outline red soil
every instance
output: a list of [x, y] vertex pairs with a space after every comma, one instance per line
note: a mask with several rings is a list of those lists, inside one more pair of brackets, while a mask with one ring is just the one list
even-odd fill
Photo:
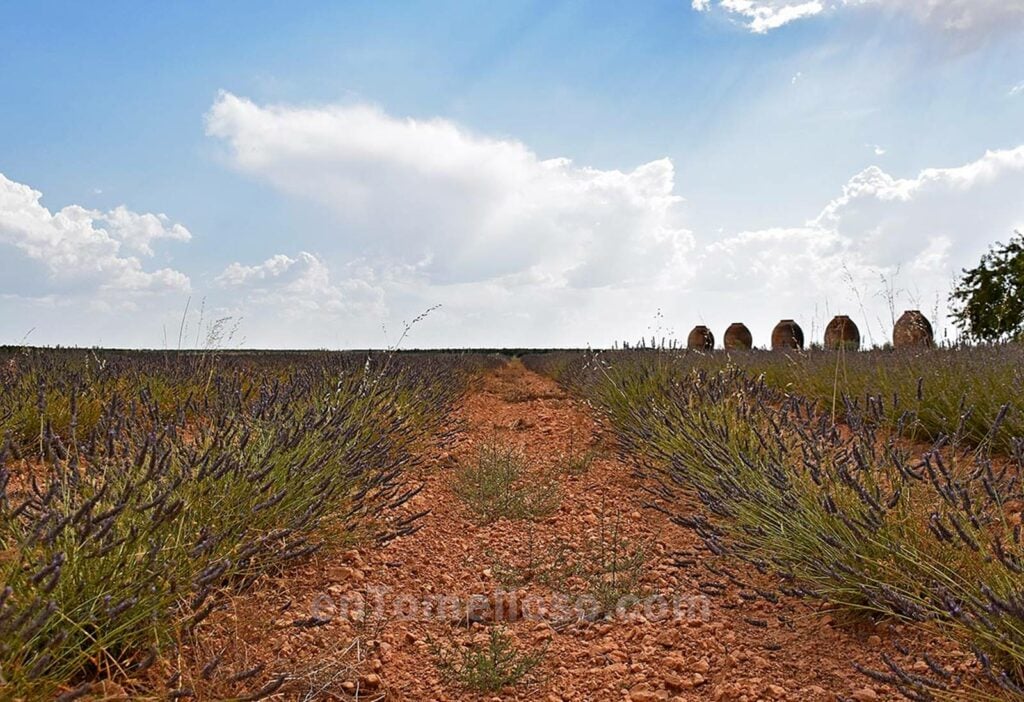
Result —
[[[925, 663], [897, 651], [898, 644], [918, 654], [926, 651], [952, 671], [971, 673], [974, 658], [947, 643], [897, 624], [851, 624], [813, 603], [780, 596], [776, 603], [750, 595], [758, 588], [769, 591], [778, 583], [738, 563], [718, 560], [691, 534], [644, 504], [654, 499], [628, 465], [616, 458], [612, 438], [586, 406], [566, 396], [554, 383], [514, 363], [486, 375], [454, 412], [455, 436], [449, 447], [431, 449], [422, 492], [406, 506], [412, 512], [430, 509], [417, 532], [382, 546], [332, 547], [283, 575], [264, 579], [233, 599], [231, 608], [209, 617], [193, 640], [183, 643], [178, 661], [162, 661], [160, 678], [174, 669], [183, 671], [172, 687], [193, 689], [200, 698], [217, 699], [256, 690], [282, 672], [288, 678], [275, 699], [508, 700], [778, 700], [895, 699], [897, 693], [854, 670], [854, 662], [880, 670], [883, 651], [911, 670], [921, 671]], [[422, 617], [406, 622], [395, 616], [395, 606], [442, 595], [495, 597], [503, 567], [527, 562], [529, 553], [555, 555], [558, 543], [568, 548], [563, 558], [585, 558], [590, 544], [614, 523], [628, 542], [648, 545], [641, 590], [692, 604], [681, 618], [644, 618], [640, 607], [610, 621], [521, 618], [519, 608], [502, 597], [503, 626], [521, 651], [544, 651], [543, 661], [531, 679], [496, 694], [480, 696], [444, 679], [435, 662], [435, 650], [486, 639], [491, 617], [471, 622], [460, 616]], [[521, 445], [532, 467], [551, 474], [569, 450], [595, 449], [601, 455], [579, 475], [560, 471], [561, 503], [554, 515], [536, 523], [519, 519], [481, 526], [450, 487], [459, 463], [472, 461], [481, 443], [493, 440]], [[338, 611], [345, 598], [385, 591], [383, 615], [355, 621]], [[556, 593], [533, 578], [517, 593], [552, 600]], [[228, 676], [258, 665], [265, 667], [244, 682], [228, 683]], [[296, 626], [315, 614], [331, 620], [318, 626]], [[222, 662], [204, 677], [201, 668], [222, 651]], [[742, 586], [708, 570], [727, 568]]]

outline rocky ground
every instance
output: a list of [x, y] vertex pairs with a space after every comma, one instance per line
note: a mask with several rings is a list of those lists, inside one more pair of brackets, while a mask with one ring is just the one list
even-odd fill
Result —
[[[717, 560], [695, 537], [649, 505], [655, 499], [616, 453], [612, 438], [588, 407], [567, 396], [551, 381], [512, 363], [485, 376], [454, 412], [452, 441], [430, 449], [421, 492], [407, 506], [412, 512], [429, 510], [417, 532], [380, 547], [335, 545], [288, 573], [261, 581], [204, 624], [197, 638], [181, 645], [181, 660], [161, 662], [162, 675], [183, 671], [167, 683], [211, 700], [262, 688], [276, 699], [505, 700], [894, 700], [898, 694], [855, 669], [854, 664], [881, 670], [883, 653], [912, 670], [927, 670], [916, 654], [927, 652], [950, 670], [971, 675], [973, 657], [941, 641], [891, 622], [853, 623], [817, 604], [778, 595], [776, 582], [738, 564]], [[452, 490], [455, 472], [476, 459], [482, 444], [521, 446], [535, 484], [558, 487], [557, 509], [542, 518], [482, 523]], [[521, 654], [538, 656], [540, 662], [518, 684], [483, 696], [453, 681], [438, 660], [484, 642], [497, 627]], [[634, 596], [620, 612], [600, 617], [590, 595], [612, 592]]]

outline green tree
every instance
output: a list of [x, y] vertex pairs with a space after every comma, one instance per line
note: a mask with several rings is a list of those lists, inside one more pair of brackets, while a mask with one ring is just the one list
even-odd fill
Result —
[[993, 342], [1013, 340], [1024, 341], [1024, 235], [1018, 230], [1007, 244], [998, 243], [985, 254], [976, 268], [965, 270], [950, 298], [954, 308], [952, 315], [956, 325], [968, 338], [976, 341]]

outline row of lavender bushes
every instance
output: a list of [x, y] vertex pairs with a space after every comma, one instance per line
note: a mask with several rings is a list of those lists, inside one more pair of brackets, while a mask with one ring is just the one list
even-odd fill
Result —
[[[66, 700], [86, 695], [98, 678], [135, 678], [225, 601], [225, 594], [316, 550], [324, 539], [389, 538], [416, 527], [392, 515], [415, 491], [406, 474], [416, 459], [415, 443], [438, 429], [469, 374], [488, 360], [472, 356], [317, 354], [236, 354], [224, 355], [14, 350], [0, 356], [0, 668], [5, 696], [39, 699], [60, 695]], [[182, 697], [192, 692], [172, 685], [171, 696]]]
[[[697, 532], [714, 553], [732, 555], [779, 575], [787, 593], [821, 598], [873, 616], [888, 616], [935, 627], [974, 650], [985, 672], [1007, 697], [1024, 699], [1024, 557], [1020, 519], [1024, 496], [1019, 476], [1024, 464], [1024, 444], [1021, 440], [1020, 347], [946, 350], [907, 355], [882, 352], [837, 359], [837, 354], [740, 354], [731, 356], [644, 352], [525, 358], [528, 366], [552, 374], [595, 404], [615, 427], [624, 451], [648, 466], [668, 502], [680, 505], [674, 521]], [[956, 684], [951, 672], [934, 663], [928, 675], [903, 670], [890, 661], [889, 669], [872, 673], [915, 700], [942, 697]], [[703, 513], [691, 514], [677, 499], [684, 493], [703, 505]], [[836, 366], [844, 376], [842, 390], [821, 385], [826, 372], [836, 377]]]
[[[842, 422], [849, 406], [858, 411], [871, 402], [882, 415], [878, 420], [890, 428], [898, 428], [912, 438], [930, 442], [958, 431], [961, 442], [982, 445], [1003, 453], [1012, 453], [1016, 438], [1024, 436], [1024, 344], [988, 346], [954, 346], [916, 352], [877, 350], [860, 352], [794, 351], [707, 352], [651, 349], [601, 352], [599, 358], [606, 364], [643, 357], [663, 367], [676, 378], [695, 370], [717, 371], [726, 368], [739, 368], [782, 392], [797, 395], [813, 402], [816, 409]], [[581, 353], [548, 353], [524, 357], [528, 364], [572, 384], [582, 372], [588, 374], [596, 370]], [[902, 420], [912, 414], [913, 422]]]

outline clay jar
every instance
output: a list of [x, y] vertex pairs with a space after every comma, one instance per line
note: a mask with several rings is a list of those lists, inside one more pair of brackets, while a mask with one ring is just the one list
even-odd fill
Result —
[[752, 335], [748, 328], [742, 323], [733, 323], [727, 329], [723, 339], [724, 347], [728, 350], [748, 350], [752, 348]]
[[893, 344], [896, 349], [919, 348], [928, 348], [934, 345], [934, 338], [932, 326], [926, 317], [918, 310], [907, 310], [899, 319], [894, 326], [893, 337]]
[[701, 325], [697, 325], [689, 334], [687, 340], [687, 348], [697, 350], [710, 350], [714, 348], [715, 339], [713, 334], [708, 327]]
[[804, 345], [804, 335], [802, 329], [794, 320], [786, 319], [779, 322], [773, 330], [771, 338], [772, 350], [796, 350], [803, 349]]
[[855, 351], [859, 349], [861, 340], [859, 330], [854, 322], [847, 315], [838, 315], [826, 327], [824, 338], [824, 347], [829, 350], [846, 350]]

